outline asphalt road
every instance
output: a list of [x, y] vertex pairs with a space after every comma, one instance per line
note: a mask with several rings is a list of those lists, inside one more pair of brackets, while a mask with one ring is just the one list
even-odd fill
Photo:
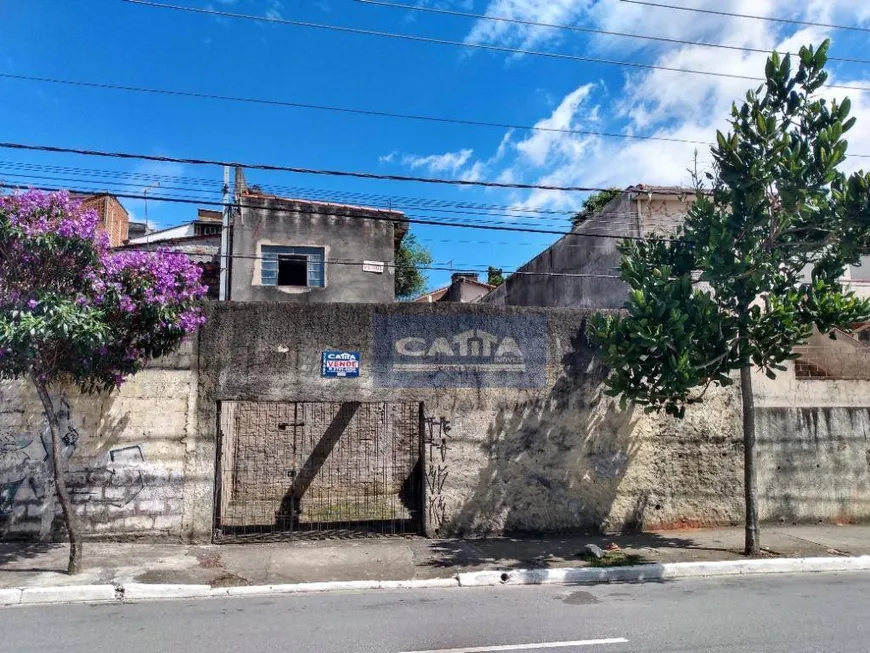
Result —
[[[870, 573], [719, 580], [683, 581], [586, 587], [520, 587], [297, 595], [216, 600], [150, 602], [138, 604], [0, 609], [0, 650], [18, 653], [136, 653], [145, 652], [224, 653], [405, 653], [448, 649], [494, 651], [514, 650], [577, 653], [676, 653], [680, 651], [738, 653], [854, 653], [870, 651]], [[602, 638], [610, 643], [588, 643]]]

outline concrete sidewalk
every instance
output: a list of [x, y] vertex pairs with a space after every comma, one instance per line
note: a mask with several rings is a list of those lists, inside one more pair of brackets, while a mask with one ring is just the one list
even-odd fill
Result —
[[[400, 580], [447, 578], [471, 571], [582, 567], [587, 565], [583, 553], [586, 544], [595, 544], [603, 548], [615, 543], [632, 564], [740, 560], [743, 540], [743, 528], [691, 530], [608, 536], [574, 534], [532, 538], [505, 538], [462, 540], [430, 540], [419, 538], [354, 539], [234, 545], [190, 545], [166, 543], [123, 543], [85, 542], [83, 573], [71, 578], [65, 574], [67, 546], [58, 544], [0, 544], [0, 588], [143, 583], [148, 584], [193, 584], [219, 587], [335, 581]], [[769, 526], [762, 529], [762, 542], [767, 558], [810, 558], [830, 556], [854, 556], [870, 554], [870, 526], [825, 526]]]

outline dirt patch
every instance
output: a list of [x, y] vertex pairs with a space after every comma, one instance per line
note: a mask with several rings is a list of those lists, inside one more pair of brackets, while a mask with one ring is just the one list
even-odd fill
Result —
[[228, 572], [217, 577], [210, 583], [212, 587], [234, 587], [250, 585], [250, 581], [236, 574]]
[[200, 567], [206, 569], [222, 569], [224, 566], [220, 553], [204, 552], [194, 554]]

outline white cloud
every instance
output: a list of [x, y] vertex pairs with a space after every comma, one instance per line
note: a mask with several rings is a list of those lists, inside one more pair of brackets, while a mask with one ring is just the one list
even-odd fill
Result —
[[[470, 148], [436, 155], [401, 157], [404, 164], [460, 176], [544, 185], [602, 187], [636, 184], [689, 185], [696, 155], [701, 172], [711, 166], [708, 142], [714, 140], [716, 129], [726, 130], [731, 105], [758, 83], [738, 77], [762, 78], [766, 54], [704, 47], [695, 44], [665, 45], [636, 39], [594, 38], [591, 46], [613, 50], [619, 59], [647, 62], [656, 66], [716, 72], [737, 77], [692, 74], [656, 69], [626, 71], [620, 84], [584, 84], [554, 100], [553, 108], [535, 124], [539, 131], [513, 131], [494, 144], [492, 157], [475, 156]], [[688, 41], [704, 41], [745, 48], [796, 52], [803, 44], [819, 44], [825, 37], [842, 37], [840, 32], [818, 27], [734, 18], [636, 6], [614, 0], [584, 1], [490, 0], [485, 11], [490, 15], [564, 24], [576, 22], [616, 31], [661, 35]], [[733, 0], [727, 11], [757, 15], [795, 17], [802, 20], [853, 24], [870, 23], [870, 2], [814, 0], [798, 7], [790, 0]], [[519, 47], [559, 41], [566, 32], [488, 21], [476, 21], [465, 40]], [[826, 89], [827, 98], [850, 96], [858, 125], [848, 134], [851, 152], [870, 153], [870, 93]], [[574, 192], [534, 191], [517, 194], [514, 200], [532, 208], [576, 209], [583, 196]], [[831, 83], [870, 87], [870, 74], [856, 66], [833, 67]], [[586, 130], [702, 142], [698, 144], [641, 139], [623, 139], [571, 133]], [[870, 159], [849, 158], [845, 170], [870, 167]], [[721, 0], [696, 0], [692, 6], [721, 10]], [[864, 56], [837, 48], [836, 41], [831, 53], [843, 56]], [[535, 94], [549, 95], [553, 90], [539, 87]]]
[[455, 152], [449, 152], [442, 154], [422, 156], [414, 155], [406, 155], [402, 157], [402, 163], [412, 169], [425, 169], [431, 173], [445, 173], [455, 176], [469, 161], [473, 154], [473, 149], [465, 149]]
[[[556, 24], [572, 24], [585, 14], [589, 6], [593, 5], [593, 0], [548, 0], [543, 2], [539, 0], [492, 0], [484, 13], [489, 16], [539, 23]], [[465, 40], [469, 43], [505, 45], [527, 49], [548, 42], [560, 41], [564, 36], [566, 31], [547, 27], [481, 19], [476, 21]]]
[[530, 137], [516, 145], [517, 149], [536, 166], [542, 166], [553, 156], [565, 155], [569, 156], [578, 149], [583, 149], [583, 139], [571, 138], [564, 130], [570, 130], [578, 128], [577, 113], [582, 103], [587, 99], [594, 87], [591, 83], [580, 87], [566, 96], [549, 117], [542, 120], [535, 124], [536, 128], [544, 130], [562, 130], [564, 131], [534, 131]]
[[398, 153], [396, 151], [392, 151], [385, 155], [380, 156], [378, 160], [382, 164], [388, 164], [393, 162], [396, 158]]

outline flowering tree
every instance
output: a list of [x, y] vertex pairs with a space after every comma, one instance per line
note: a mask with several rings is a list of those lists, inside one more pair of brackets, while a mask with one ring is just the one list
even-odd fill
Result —
[[207, 290], [200, 282], [200, 269], [183, 255], [169, 252], [110, 252], [106, 235], [98, 231], [98, 214], [84, 209], [65, 192], [49, 194], [33, 191], [0, 197], [0, 379], [30, 379], [39, 397], [51, 432], [54, 483], [70, 541], [69, 574], [80, 571], [81, 544], [65, 482], [58, 419], [48, 390], [54, 385], [72, 383], [86, 393], [108, 392], [117, 388], [150, 359], [167, 354], [177, 348], [185, 336], [194, 332], [204, 321], [199, 301]]

